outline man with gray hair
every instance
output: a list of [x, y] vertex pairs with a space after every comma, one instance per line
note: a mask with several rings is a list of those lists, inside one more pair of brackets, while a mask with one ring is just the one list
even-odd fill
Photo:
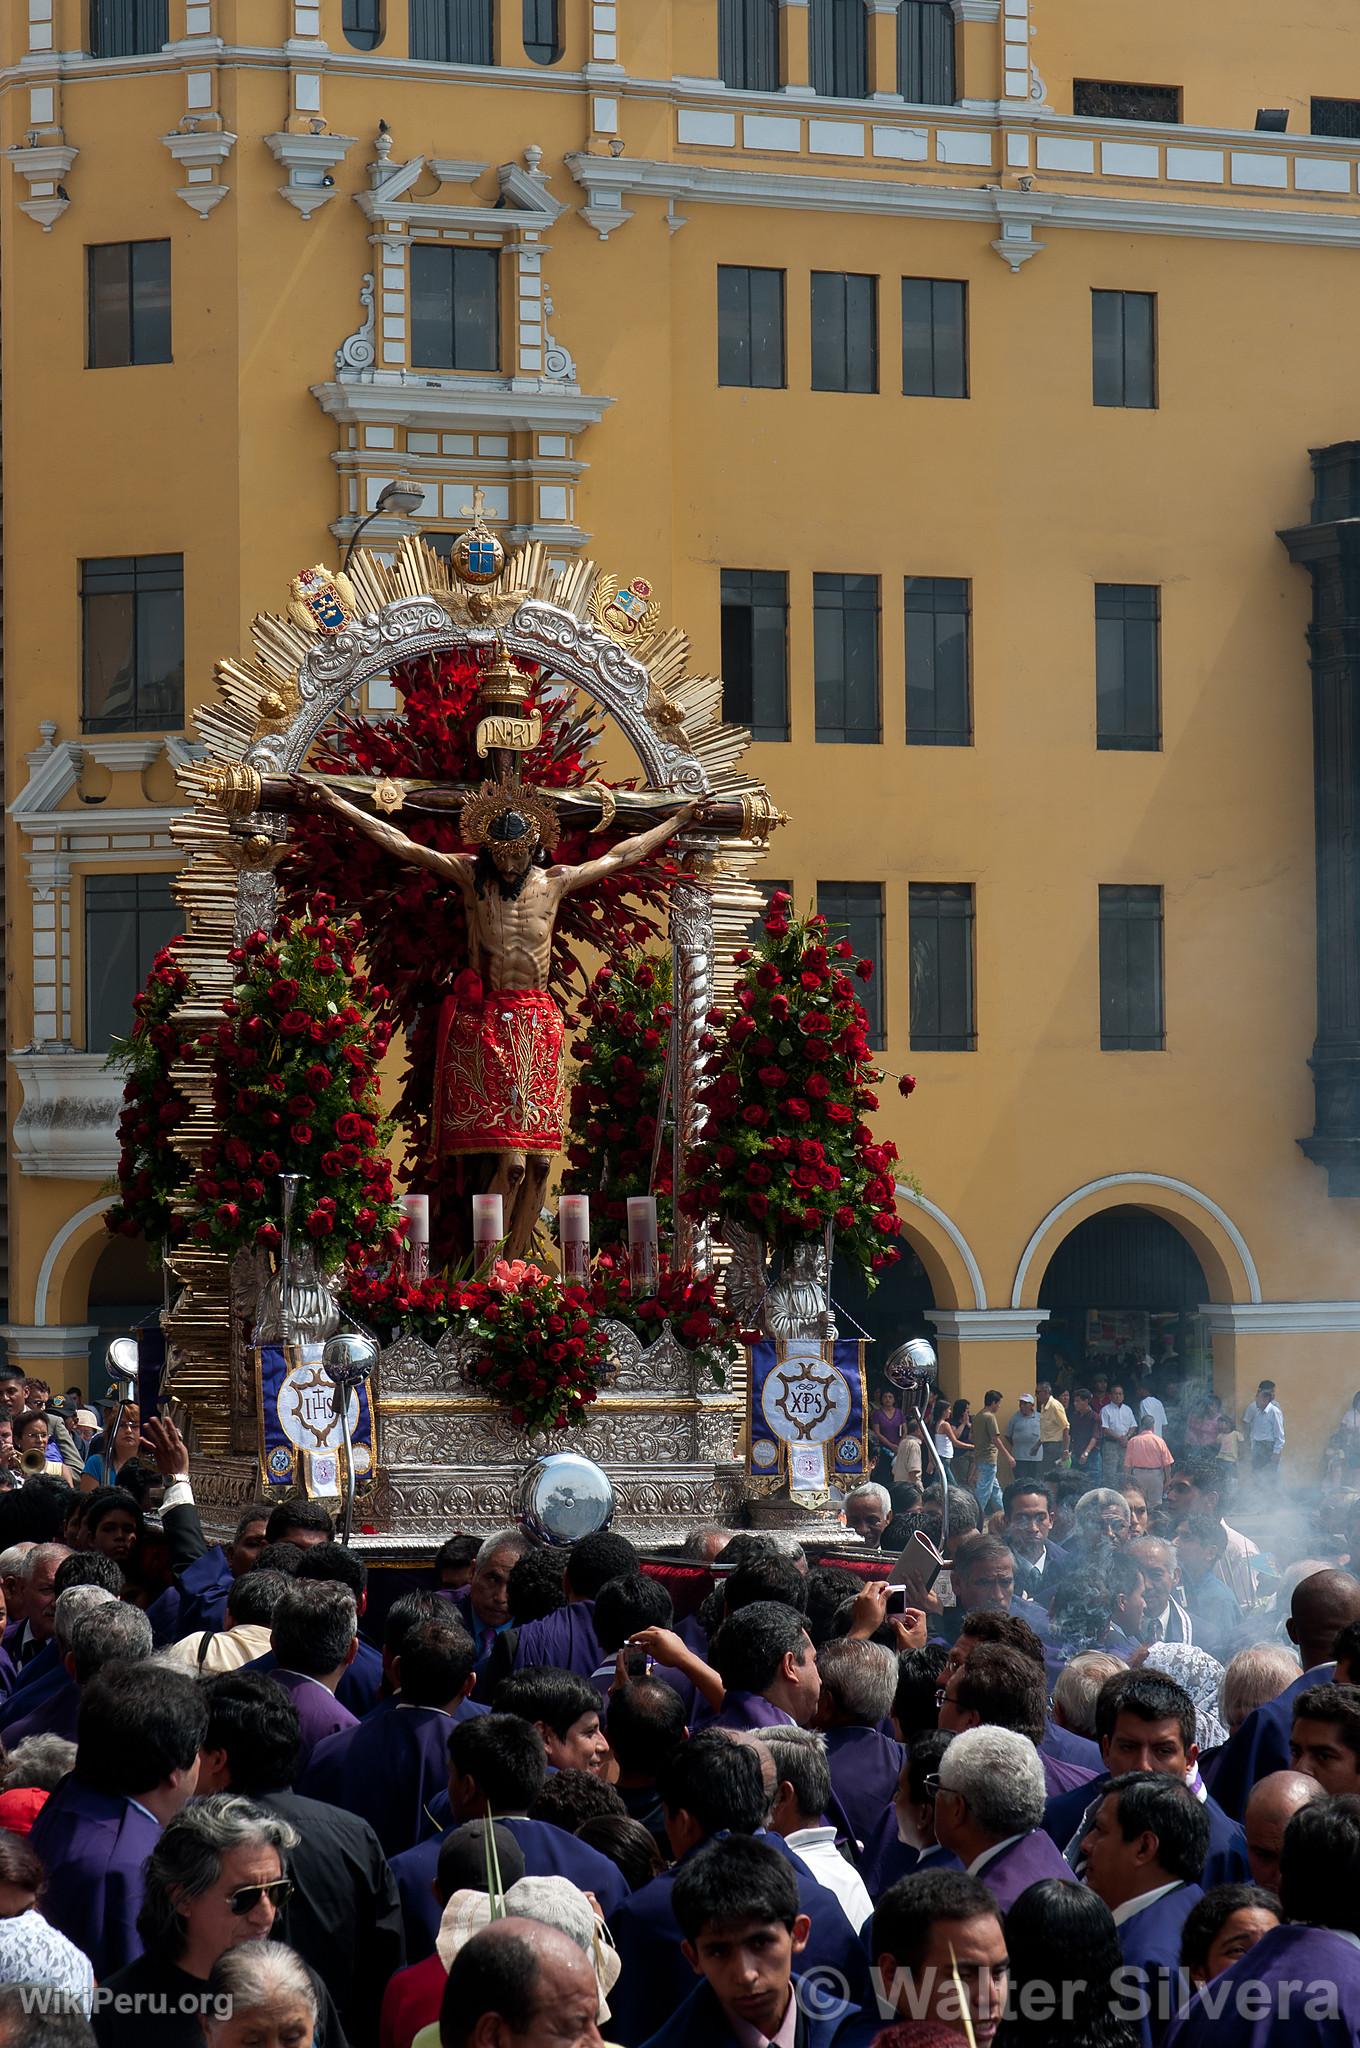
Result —
[[85, 1584], [64, 1590], [56, 1601], [54, 1638], [62, 1665], [62, 1685], [23, 1717], [8, 1724], [4, 1738], [7, 1749], [30, 1736], [48, 1734], [75, 1741], [82, 1688], [108, 1663], [139, 1663], [152, 1653], [152, 1631], [144, 1611], [119, 1601], [103, 1587]]
[[1140, 1567], [1144, 1577], [1146, 1596], [1142, 1637], [1147, 1643], [1193, 1644], [1195, 1640], [1192, 1619], [1184, 1604], [1175, 1597], [1178, 1564], [1174, 1546], [1157, 1537], [1143, 1536], [1129, 1541], [1128, 1553]]
[[710, 1565], [731, 1540], [735, 1532], [717, 1524], [699, 1524], [687, 1531], [682, 1546], [682, 1553], [687, 1560]]
[[479, 1547], [470, 1583], [448, 1595], [461, 1616], [476, 1648], [479, 1669], [489, 1656], [498, 1635], [509, 1625], [511, 1618], [508, 1593], [510, 1575], [515, 1563], [532, 1547], [529, 1538], [519, 1529], [508, 1529], [491, 1534]]
[[935, 1787], [935, 1827], [939, 1842], [960, 1859], [969, 1875], [982, 1878], [1004, 1913], [1030, 1885], [1049, 1878], [1071, 1882], [1072, 1872], [1054, 1843], [1042, 1830], [1047, 1785], [1039, 1755], [1030, 1741], [1014, 1732], [982, 1725], [956, 1735], [941, 1759]]
[[816, 1726], [824, 1733], [833, 1793], [857, 1843], [866, 1843], [893, 1800], [905, 1755], [903, 1745], [880, 1732], [892, 1712], [898, 1678], [897, 1656], [882, 1643], [846, 1637], [824, 1643], [816, 1656], [821, 1685]]
[[847, 1526], [868, 1546], [878, 1548], [892, 1515], [891, 1496], [886, 1488], [874, 1482], [866, 1482], [852, 1488], [845, 1498], [844, 1513]]
[[16, 1667], [24, 1667], [36, 1658], [51, 1639], [56, 1595], [55, 1581], [59, 1566], [73, 1554], [69, 1546], [59, 1542], [45, 1542], [33, 1546], [25, 1553], [21, 1567], [24, 1611], [24, 1621], [10, 1625], [5, 1634], [4, 1645]]
[[769, 1827], [820, 1884], [835, 1894], [853, 1929], [860, 1932], [872, 1915], [872, 1900], [856, 1868], [836, 1849], [836, 1826], [823, 1823], [823, 1817], [831, 1803], [832, 1789], [825, 1738], [817, 1731], [789, 1726], [767, 1728], [750, 1738], [773, 1758], [776, 1789]]
[[1126, 1668], [1121, 1659], [1107, 1652], [1093, 1650], [1078, 1652], [1064, 1667], [1054, 1685], [1052, 1696], [1052, 1718], [1057, 1725], [1092, 1742], [1096, 1741], [1096, 1702], [1103, 1683]]

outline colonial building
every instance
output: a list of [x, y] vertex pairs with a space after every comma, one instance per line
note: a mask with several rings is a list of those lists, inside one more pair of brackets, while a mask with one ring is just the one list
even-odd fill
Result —
[[303, 565], [335, 558], [395, 476], [415, 480], [419, 510], [380, 512], [365, 538], [453, 534], [476, 485], [500, 531], [650, 582], [756, 732], [755, 766], [792, 817], [766, 865], [874, 950], [885, 1067], [920, 1084], [883, 1110], [920, 1188], [901, 1190], [911, 1257], [869, 1311], [880, 1334], [932, 1324], [951, 1386], [1016, 1388], [1033, 1370], [1036, 1332], [1085, 1372], [1150, 1355], [1207, 1374], [1240, 1404], [1264, 1373], [1279, 1380], [1300, 1471], [1360, 1382], [1360, 943], [1355, 830], [1360, 417], [1352, 362], [1360, 308], [1360, 43], [1351, 0], [1321, 0], [1291, 25], [1255, 0], [676, 0], [25, 0], [0, 20], [8, 1041], [11, 1353], [58, 1384], [82, 1377], [91, 1336], [155, 1299], [154, 1282], [99, 1230], [119, 1081], [102, 1064], [154, 948], [172, 928], [174, 774], [212, 667]]

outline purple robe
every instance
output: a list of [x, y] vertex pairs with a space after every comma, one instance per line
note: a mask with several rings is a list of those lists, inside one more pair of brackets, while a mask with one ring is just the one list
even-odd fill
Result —
[[[695, 1977], [681, 1949], [682, 1936], [671, 1906], [675, 1871], [671, 1869], [630, 1895], [607, 1917], [623, 1966], [618, 1982], [610, 1994], [610, 2038], [631, 2044], [644, 2043], [668, 2023], [674, 2011], [694, 1990]], [[827, 1981], [823, 1973], [835, 1973], [846, 1983], [851, 2003], [868, 2003], [868, 1954], [835, 1894], [822, 1887], [778, 1835], [765, 1833], [757, 1837], [788, 1860], [798, 1886], [800, 1913], [807, 1914], [812, 1924], [808, 1942], [799, 1959], [800, 1971]]]
[[[1217, 1884], [1251, 1881], [1243, 1830], [1225, 1814], [1210, 1795], [1203, 1802], [1209, 1823], [1209, 1849], [1201, 1879], [1205, 1890]], [[1107, 1777], [1102, 1776], [1047, 1800], [1042, 1828], [1064, 1853], [1076, 1843], [1088, 1810], [1101, 1798]]]
[[589, 1680], [605, 1659], [593, 1623], [594, 1601], [580, 1600], [566, 1605], [518, 1630], [513, 1655], [513, 1670], [530, 1666], [545, 1666], [574, 1672]]
[[144, 1865], [162, 1833], [160, 1822], [125, 1798], [92, 1790], [71, 1773], [58, 1785], [35, 1820], [30, 1840], [49, 1876], [42, 1903], [43, 1916], [89, 1957], [99, 1981], [142, 1954], [142, 1943], [135, 1927], [144, 1892]]
[[[514, 1836], [524, 1854], [526, 1876], [565, 1876], [581, 1890], [594, 1892], [607, 1916], [623, 1903], [629, 1889], [618, 1866], [595, 1849], [549, 1823], [520, 1816], [496, 1817]], [[442, 1912], [432, 1890], [443, 1837], [431, 1837], [393, 1858], [390, 1867], [398, 1887], [405, 1930], [408, 1961], [417, 1962], [433, 1952]]]
[[860, 1860], [861, 1875], [872, 1899], [877, 1901], [890, 1885], [902, 1878], [919, 1872], [962, 1869], [959, 1859], [936, 1842], [920, 1852], [899, 1840], [895, 1811], [890, 1807], [866, 1842]]
[[146, 1610], [153, 1630], [153, 1644], [158, 1648], [205, 1629], [221, 1629], [225, 1624], [227, 1597], [234, 1581], [224, 1547], [214, 1543], [188, 1564]]
[[1073, 1874], [1056, 1845], [1041, 1827], [1031, 1830], [993, 1856], [975, 1873], [993, 1894], [1001, 1911], [1008, 1911], [1020, 1894], [1034, 1884], [1047, 1879], [1073, 1880]]
[[[1302, 1925], [1284, 1925], [1271, 1931], [1227, 1969], [1205, 1986], [1167, 2034], [1167, 2048], [1287, 2048], [1296, 2043], [1312, 2048], [1355, 2048], [1360, 2041], [1360, 1950], [1335, 1931]], [[1309, 1986], [1326, 1987], [1310, 2008], [1317, 2015], [1327, 1995], [1335, 2017], [1307, 2017]], [[1269, 2017], [1250, 2017], [1256, 2001], [1266, 2007]], [[1295, 1986], [1283, 2015], [1284, 1985]]]
[[832, 1788], [856, 1843], [866, 1843], [892, 1804], [906, 1752], [901, 1744], [866, 1726], [831, 1727], [825, 1735]]
[[299, 1793], [345, 1810], [369, 1822], [389, 1859], [441, 1831], [428, 1810], [429, 1802], [448, 1786], [448, 1737], [457, 1717], [435, 1707], [398, 1707], [319, 1742], [298, 1785]]
[[1176, 1978], [1179, 1967], [1181, 1937], [1186, 1918], [1204, 1894], [1199, 1884], [1182, 1883], [1173, 1891], [1121, 1923], [1117, 1929], [1124, 1969], [1140, 1971], [1150, 2004], [1150, 2011], [1138, 2024], [1144, 2048], [1152, 2048], [1163, 2039], [1176, 2008]]
[[[266, 1673], [291, 1696], [298, 1711], [301, 1734], [301, 1742], [293, 1781], [298, 1782], [306, 1771], [313, 1750], [329, 1736], [358, 1726], [356, 1717], [335, 1698], [323, 1684], [311, 1677], [275, 1666]], [[242, 1668], [260, 1668], [258, 1664]]]
[[[21, 1718], [59, 1689], [66, 1677], [54, 1640], [49, 1640], [26, 1665], [19, 1668], [17, 1677], [0, 1711], [0, 1732], [6, 1730], [11, 1723]], [[21, 1625], [16, 1624], [13, 1631], [6, 1631], [6, 1644], [13, 1633], [15, 1641], [11, 1648], [17, 1664], [17, 1633]]]
[[[642, 2048], [745, 2048], [751, 2029], [739, 2037], [712, 1987], [705, 1981], [693, 1980], [686, 1998]], [[801, 1999], [797, 2038], [798, 2048], [850, 2048], [850, 2040], [860, 2038], [865, 2017], [858, 2008], [822, 2014], [823, 1986], [815, 1983]], [[793, 1975], [794, 1997], [799, 1998], [800, 1971]]]
[[42, 1734], [56, 1735], [71, 1741], [77, 1740], [79, 1708], [81, 1696], [79, 1686], [63, 1671], [64, 1684], [53, 1689], [47, 1698], [19, 1719], [9, 1723], [4, 1732], [4, 1748], [10, 1751], [27, 1736]]
[[776, 1706], [761, 1694], [743, 1691], [728, 1691], [722, 1710], [708, 1722], [708, 1726], [721, 1729], [747, 1730], [764, 1727], [793, 1725], [791, 1716]]
[[1093, 1774], [1098, 1774], [1105, 1770], [1098, 1743], [1069, 1731], [1047, 1718], [1043, 1735], [1038, 1745], [1040, 1753], [1064, 1762], [1077, 1764], [1086, 1768]]
[[1090, 1782], [1099, 1774], [1096, 1770], [1058, 1758], [1039, 1747], [1039, 1757], [1044, 1773], [1047, 1797], [1051, 1799], [1061, 1793], [1074, 1790], [1079, 1786]]
[[356, 1640], [356, 1655], [339, 1682], [336, 1696], [356, 1717], [362, 1719], [376, 1703], [381, 1693], [384, 1673], [381, 1653], [359, 1636]]
[[1334, 1682], [1335, 1664], [1323, 1664], [1303, 1673], [1282, 1694], [1250, 1713], [1216, 1757], [1210, 1787], [1213, 1797], [1230, 1816], [1240, 1821], [1252, 1786], [1267, 1774], [1292, 1768], [1289, 1744], [1295, 1699], [1313, 1686]]

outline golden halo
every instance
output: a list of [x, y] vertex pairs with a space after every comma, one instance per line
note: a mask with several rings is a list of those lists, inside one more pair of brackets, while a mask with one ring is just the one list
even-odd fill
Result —
[[484, 783], [461, 805], [460, 830], [463, 838], [471, 844], [482, 845], [489, 841], [491, 822], [508, 811], [519, 811], [536, 828], [540, 845], [551, 853], [556, 847], [561, 833], [557, 809], [548, 797], [523, 783], [518, 776], [513, 775]]

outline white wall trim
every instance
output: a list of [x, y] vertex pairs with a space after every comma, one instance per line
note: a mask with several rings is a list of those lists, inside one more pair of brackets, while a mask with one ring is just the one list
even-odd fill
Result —
[[1257, 1268], [1242, 1234], [1220, 1206], [1204, 1193], [1187, 1182], [1152, 1172], [1127, 1172], [1099, 1177], [1075, 1190], [1049, 1211], [1030, 1238], [1020, 1259], [1011, 1291], [1011, 1305], [1019, 1308], [1029, 1269], [1039, 1245], [1054, 1224], [1089, 1196], [1119, 1188], [1159, 1188], [1185, 1196], [1199, 1205], [1225, 1232], [1242, 1262], [1247, 1277], [1251, 1304], [1259, 1304], [1262, 1298]]
[[1360, 1301], [1330, 1301], [1254, 1302], [1248, 1304], [1203, 1303], [1200, 1312], [1206, 1317], [1210, 1330], [1247, 1334], [1360, 1332]]
[[110, 1196], [105, 1194], [77, 1210], [55, 1233], [42, 1260], [35, 1289], [34, 1310], [34, 1326], [42, 1326], [48, 1322], [48, 1296], [57, 1262], [68, 1243], [90, 1222], [103, 1214], [110, 1204]]
[[978, 1311], [931, 1311], [928, 1316], [941, 1337], [954, 1339], [963, 1343], [1033, 1341], [1041, 1324], [1048, 1320], [1047, 1310], [998, 1308]]
[[974, 1294], [974, 1309], [981, 1312], [987, 1309], [986, 1289], [979, 1264], [964, 1234], [948, 1215], [934, 1203], [907, 1184], [898, 1182], [896, 1189], [898, 1200], [921, 1209], [940, 1225], [961, 1256]]

